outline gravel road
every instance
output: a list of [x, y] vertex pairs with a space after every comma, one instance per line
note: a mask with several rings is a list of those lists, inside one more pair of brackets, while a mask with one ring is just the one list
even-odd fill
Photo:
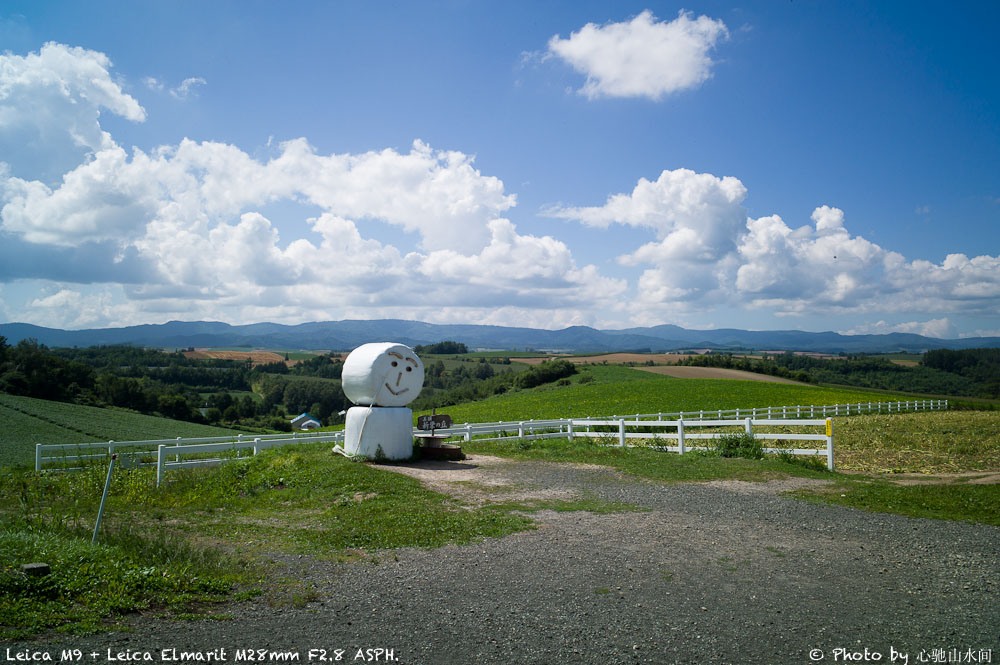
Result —
[[152, 659], [225, 656], [221, 662], [272, 662], [323, 662], [359, 662], [392, 662], [427, 665], [525, 664], [905, 662], [995, 662], [1000, 661], [1000, 528], [871, 513], [830, 505], [815, 505], [779, 495], [789, 484], [725, 482], [661, 486], [595, 467], [519, 462], [474, 457], [462, 463], [438, 463], [405, 470], [439, 491], [454, 491], [467, 500], [537, 496], [593, 496], [642, 506], [646, 511], [605, 514], [543, 511], [534, 514], [538, 529], [472, 545], [378, 554], [378, 563], [331, 563], [309, 557], [284, 558], [285, 574], [299, 581], [311, 600], [302, 607], [274, 607], [264, 597], [211, 610], [233, 616], [223, 621], [172, 621], [140, 616], [131, 619], [132, 631], [13, 645], [58, 654], [63, 648], [80, 649], [85, 663], [135, 661], [148, 654]]

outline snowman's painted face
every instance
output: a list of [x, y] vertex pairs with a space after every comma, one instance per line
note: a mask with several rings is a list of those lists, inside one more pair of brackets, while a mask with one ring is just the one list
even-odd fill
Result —
[[368, 406], [402, 407], [418, 397], [423, 385], [424, 369], [420, 358], [405, 344], [379, 342], [362, 345], [351, 352], [345, 361], [342, 373], [342, 385], [345, 395], [356, 404]]
[[387, 379], [384, 386], [392, 395], [397, 396], [401, 395], [409, 391], [413, 385], [414, 381], [412, 380], [416, 375], [414, 371], [419, 367], [418, 362], [412, 357], [398, 353], [395, 351], [389, 351], [385, 354], [391, 358]]

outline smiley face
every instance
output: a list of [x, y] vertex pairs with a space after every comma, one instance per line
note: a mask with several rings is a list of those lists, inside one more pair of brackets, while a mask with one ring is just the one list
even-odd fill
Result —
[[395, 343], [369, 343], [356, 348], [345, 360], [342, 376], [343, 389], [348, 398], [356, 404], [367, 406], [399, 407], [406, 405], [418, 396], [423, 385], [424, 369], [421, 360], [408, 346]]

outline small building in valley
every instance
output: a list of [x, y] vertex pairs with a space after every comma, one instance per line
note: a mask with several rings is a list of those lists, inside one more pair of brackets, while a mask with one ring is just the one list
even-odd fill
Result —
[[322, 426], [321, 422], [307, 413], [303, 413], [291, 420], [291, 424], [294, 429], [305, 430], [317, 429]]

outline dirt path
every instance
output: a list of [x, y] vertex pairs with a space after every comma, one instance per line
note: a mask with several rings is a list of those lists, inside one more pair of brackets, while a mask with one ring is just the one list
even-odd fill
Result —
[[732, 369], [722, 368], [690, 366], [671, 366], [635, 367], [639, 370], [679, 378], [735, 379], [799, 385], [808, 385], [800, 382], [785, 378]]
[[151, 652], [173, 649], [203, 653], [225, 648], [228, 662], [235, 662], [236, 649], [262, 649], [267, 655], [252, 662], [287, 662], [271, 655], [299, 653], [298, 662], [334, 662], [335, 649], [343, 649], [340, 662], [357, 662], [357, 649], [392, 648], [394, 662], [425, 665], [687, 663], [808, 663], [836, 661], [836, 649], [879, 652], [887, 663], [891, 649], [908, 654], [910, 664], [935, 649], [992, 650], [992, 658], [1000, 657], [1000, 528], [902, 517], [796, 500], [780, 494], [803, 483], [799, 479], [762, 484], [731, 482], [658, 486], [602, 467], [512, 461], [475, 455], [462, 463], [419, 464], [392, 468], [470, 503], [518, 498], [588, 498], [633, 504], [641, 510], [606, 514], [540, 511], [536, 529], [467, 546], [390, 551], [363, 562], [335, 563], [320, 557], [284, 557], [277, 575], [301, 602], [277, 606], [267, 596], [210, 610], [226, 620], [169, 621], [149, 616], [133, 618], [131, 632], [80, 637], [59, 636], [33, 646], [58, 653], [59, 648], [79, 648], [83, 653]]

